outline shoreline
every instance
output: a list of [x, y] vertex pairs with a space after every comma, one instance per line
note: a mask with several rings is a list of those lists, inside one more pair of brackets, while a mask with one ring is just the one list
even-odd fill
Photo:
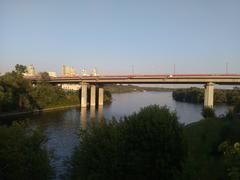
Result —
[[15, 116], [25, 115], [36, 114], [34, 113], [48, 112], [58, 110], [70, 108], [76, 107], [80, 107], [80, 104], [78, 104], [74, 105], [62, 106], [57, 107], [47, 108], [36, 110], [31, 111], [17, 112], [12, 112], [0, 114], [0, 118]]
[[145, 90], [132, 90], [128, 91], [114, 92], [110, 92], [113, 94], [122, 94], [127, 93], [142, 92], [173, 92], [173, 90], [149, 90], [143, 89]]

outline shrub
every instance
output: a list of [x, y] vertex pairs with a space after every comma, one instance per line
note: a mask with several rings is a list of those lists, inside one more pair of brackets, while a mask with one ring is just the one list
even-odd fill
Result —
[[240, 178], [240, 143], [238, 142], [234, 143], [234, 145], [231, 145], [228, 141], [224, 141], [223, 143], [219, 145], [219, 151], [223, 153], [225, 165], [226, 166], [228, 171], [228, 175], [231, 180], [239, 180]]
[[115, 179], [156, 179], [169, 180], [180, 179], [182, 170], [182, 166], [185, 155], [184, 154], [183, 132], [182, 127], [183, 126], [178, 123], [176, 114], [165, 107], [160, 107], [155, 105], [154, 105], [141, 109], [139, 113], [136, 113], [124, 118], [124, 120], [117, 121], [113, 121], [100, 127], [85, 131], [81, 131], [80, 144], [73, 154], [69, 163], [70, 167], [70, 175], [72, 179], [109, 179], [107, 180]]
[[205, 118], [212, 118], [216, 117], [214, 109], [209, 107], [204, 107], [202, 111], [202, 116]]
[[239, 117], [240, 113], [240, 102], [238, 103], [234, 106], [234, 113], [238, 115]]
[[49, 163], [50, 159], [49, 153], [47, 151], [43, 146], [46, 141], [46, 137], [41, 133], [39, 131], [35, 131], [30, 133], [28, 132], [22, 127], [18, 124], [15, 124], [10, 127], [0, 126], [0, 179], [14, 180], [17, 179], [33, 179], [37, 180], [46, 179], [51, 179], [54, 173], [52, 168]]

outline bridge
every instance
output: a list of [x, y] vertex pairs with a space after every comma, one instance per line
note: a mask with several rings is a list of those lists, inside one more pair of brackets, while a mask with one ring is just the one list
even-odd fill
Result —
[[[52, 77], [48, 79], [48, 83], [57, 84], [59, 85], [68, 83], [72, 84], [76, 83], [77, 84], [81, 84], [80, 92], [81, 98], [81, 107], [87, 107], [88, 88], [90, 88], [90, 106], [96, 106], [96, 102], [98, 102], [98, 106], [103, 106], [104, 90], [104, 85], [107, 84], [203, 84], [205, 88], [204, 105], [206, 107], [213, 107], [214, 103], [214, 84], [225, 85], [240, 85], [240, 74], [158, 74], [156, 75], [112, 75], [90, 76], [68, 76]], [[38, 77], [26, 77], [34, 83], [36, 83], [41, 79]]]

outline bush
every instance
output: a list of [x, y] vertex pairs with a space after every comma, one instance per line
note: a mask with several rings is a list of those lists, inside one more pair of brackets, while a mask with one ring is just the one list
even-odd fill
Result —
[[238, 115], [240, 115], [240, 102], [238, 103], [234, 106], [234, 113]]
[[240, 143], [238, 142], [234, 143], [234, 145], [230, 144], [228, 141], [224, 141], [223, 143], [219, 145], [219, 151], [223, 153], [224, 157], [225, 166], [226, 166], [228, 171], [228, 175], [231, 180], [239, 180], [240, 178]]
[[81, 131], [80, 145], [73, 154], [69, 163], [70, 167], [70, 175], [72, 179], [106, 179], [110, 180], [123, 179], [153, 179], [172, 180], [181, 178], [182, 166], [185, 155], [184, 154], [183, 132], [182, 125], [179, 124], [175, 113], [169, 111], [169, 109], [165, 107], [160, 107], [155, 105], [154, 105], [141, 109], [139, 113], [136, 113], [119, 121], [113, 121], [107, 124], [105, 123], [100, 127], [85, 131]]
[[224, 180], [227, 176], [225, 172], [224, 166], [219, 154], [218, 149], [219, 144], [226, 139], [231, 137], [233, 131], [231, 128], [231, 122], [227, 120], [215, 118], [207, 118], [195, 123], [189, 124], [184, 128], [185, 138], [187, 142], [188, 146], [188, 156], [185, 163], [184, 174], [184, 180], [200, 179], [209, 180]]
[[112, 101], [112, 95], [110, 91], [106, 90], [104, 92], [104, 103], [110, 104]]
[[49, 163], [50, 159], [49, 153], [47, 151], [43, 146], [46, 141], [46, 137], [40, 132], [36, 131], [29, 133], [22, 127], [18, 124], [14, 124], [14, 125], [10, 127], [0, 126], [0, 179], [5, 179], [9, 180], [22, 179], [26, 180], [31, 179], [39, 180], [44, 179], [51, 179], [54, 174], [52, 168]]
[[214, 109], [209, 107], [204, 107], [202, 111], [202, 116], [205, 118], [212, 118], [216, 117]]

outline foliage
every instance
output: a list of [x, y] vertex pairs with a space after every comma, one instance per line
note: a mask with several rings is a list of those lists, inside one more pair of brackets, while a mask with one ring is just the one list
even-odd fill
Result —
[[139, 112], [124, 118], [124, 121], [111, 121], [109, 124], [105, 123], [100, 127], [81, 131], [80, 144], [72, 156], [70, 162], [71, 179], [110, 179], [151, 179], [170, 179], [172, 180], [181, 178], [182, 167], [185, 155], [184, 154], [184, 147], [182, 126], [178, 123], [177, 118], [175, 113], [169, 111], [169, 109], [165, 107], [160, 107], [156, 105], [143, 108]]
[[50, 77], [48, 73], [46, 72], [42, 72], [41, 74], [40, 72], [41, 82], [42, 83], [47, 83], [48, 80], [50, 80]]
[[196, 177], [201, 180], [222, 180], [226, 179], [227, 175], [226, 175], [223, 163], [219, 160], [220, 158], [217, 150], [219, 145], [223, 140], [224, 129], [229, 129], [227, 122], [223, 121], [218, 121], [220, 120], [213, 118], [205, 119], [198, 122], [189, 125], [184, 128], [185, 134], [185, 138], [187, 142], [188, 146], [188, 157], [185, 164], [184, 173], [184, 179], [189, 180], [196, 179]]
[[111, 103], [112, 99], [112, 95], [110, 91], [106, 90], [104, 90], [104, 103]]
[[184, 179], [189, 180], [196, 179], [196, 176], [198, 179], [211, 180], [223, 180], [228, 179], [228, 170], [225, 168], [226, 166], [225, 160], [222, 157], [222, 153], [218, 151], [220, 143], [227, 141], [231, 142], [235, 142], [239, 141], [240, 137], [240, 122], [239, 120], [233, 111], [232, 111], [225, 116], [220, 118], [216, 117], [206, 118], [198, 122], [187, 125], [184, 129], [185, 138], [187, 142], [188, 146], [188, 156], [184, 168]]
[[234, 143], [234, 145], [231, 145], [228, 141], [224, 141], [223, 143], [219, 145], [219, 151], [223, 153], [224, 157], [224, 161], [228, 171], [228, 176], [229, 176], [231, 180], [239, 180], [240, 178], [240, 143], [238, 142]]
[[173, 98], [177, 101], [185, 102], [189, 102], [202, 103], [204, 98], [203, 90], [199, 88], [192, 87], [188, 89], [178, 89], [173, 91]]
[[205, 118], [212, 118], [216, 117], [214, 109], [210, 107], [204, 107], [202, 110], [202, 116]]
[[30, 81], [24, 78], [22, 74], [25, 71], [26, 67], [21, 65], [16, 65], [15, 71], [9, 72], [4, 75], [0, 77], [0, 112], [26, 111], [30, 111], [35, 109], [39, 109], [58, 106], [67, 105], [79, 104], [79, 97], [77, 92], [66, 92], [59, 87], [51, 85], [47, 81], [49, 77], [47, 73], [41, 73], [41, 77], [42, 81], [38, 83], [33, 87]]
[[6, 73], [6, 74], [0, 77], [0, 111], [1, 111], [5, 112], [10, 110], [13, 111], [17, 111], [15, 110], [21, 111], [23, 110], [35, 108], [37, 106], [36, 103], [30, 94], [32, 89], [31, 83], [27, 80], [23, 78], [22, 74], [18, 73], [17, 74], [17, 70], [10, 73]]
[[18, 64], [15, 66], [15, 70], [17, 74], [22, 75], [23, 75], [23, 72], [24, 74], [27, 70], [26, 66]]
[[239, 103], [235, 103], [237, 104], [235, 105], [233, 110], [234, 112], [235, 113], [239, 115], [240, 113], [240, 102], [237, 102]]
[[[173, 96], [174, 100], [182, 102], [201, 103], [204, 101], [204, 90], [200, 88], [190, 87], [192, 88], [182, 89], [178, 89], [173, 91]], [[229, 89], [215, 89], [214, 92], [214, 102], [216, 103], [220, 103], [235, 104], [240, 103], [240, 90], [239, 88], [235, 88], [231, 90]]]
[[[15, 71], [9, 72], [2, 76], [0, 76], [0, 112], [28, 111], [31, 111], [37, 109], [49, 108], [54, 107], [80, 104], [79, 97], [79, 93], [75, 91], [64, 91], [61, 87], [48, 83], [49, 77], [48, 73], [44, 72], [40, 74], [40, 80], [34, 87], [29, 80], [24, 78], [22, 73], [25, 72], [26, 68], [25, 66], [17, 64]], [[110, 91], [105, 91], [104, 96], [104, 102], [107, 103], [111, 102], [112, 97]]]
[[0, 179], [12, 180], [19, 179], [34, 179], [38, 180], [43, 179], [51, 179], [54, 174], [53, 168], [49, 164], [51, 156], [44, 146], [47, 140], [45, 136], [39, 131], [27, 132], [20, 124], [14, 124], [10, 127], [0, 126]]
[[155, 87], [147, 87], [131, 85], [118, 85], [110, 84], [112, 85], [107, 85], [103, 88], [106, 90], [110, 91], [112, 93], [124, 93], [135, 92], [150, 91], [167, 92], [173, 91], [172, 90], [171, 88]]

